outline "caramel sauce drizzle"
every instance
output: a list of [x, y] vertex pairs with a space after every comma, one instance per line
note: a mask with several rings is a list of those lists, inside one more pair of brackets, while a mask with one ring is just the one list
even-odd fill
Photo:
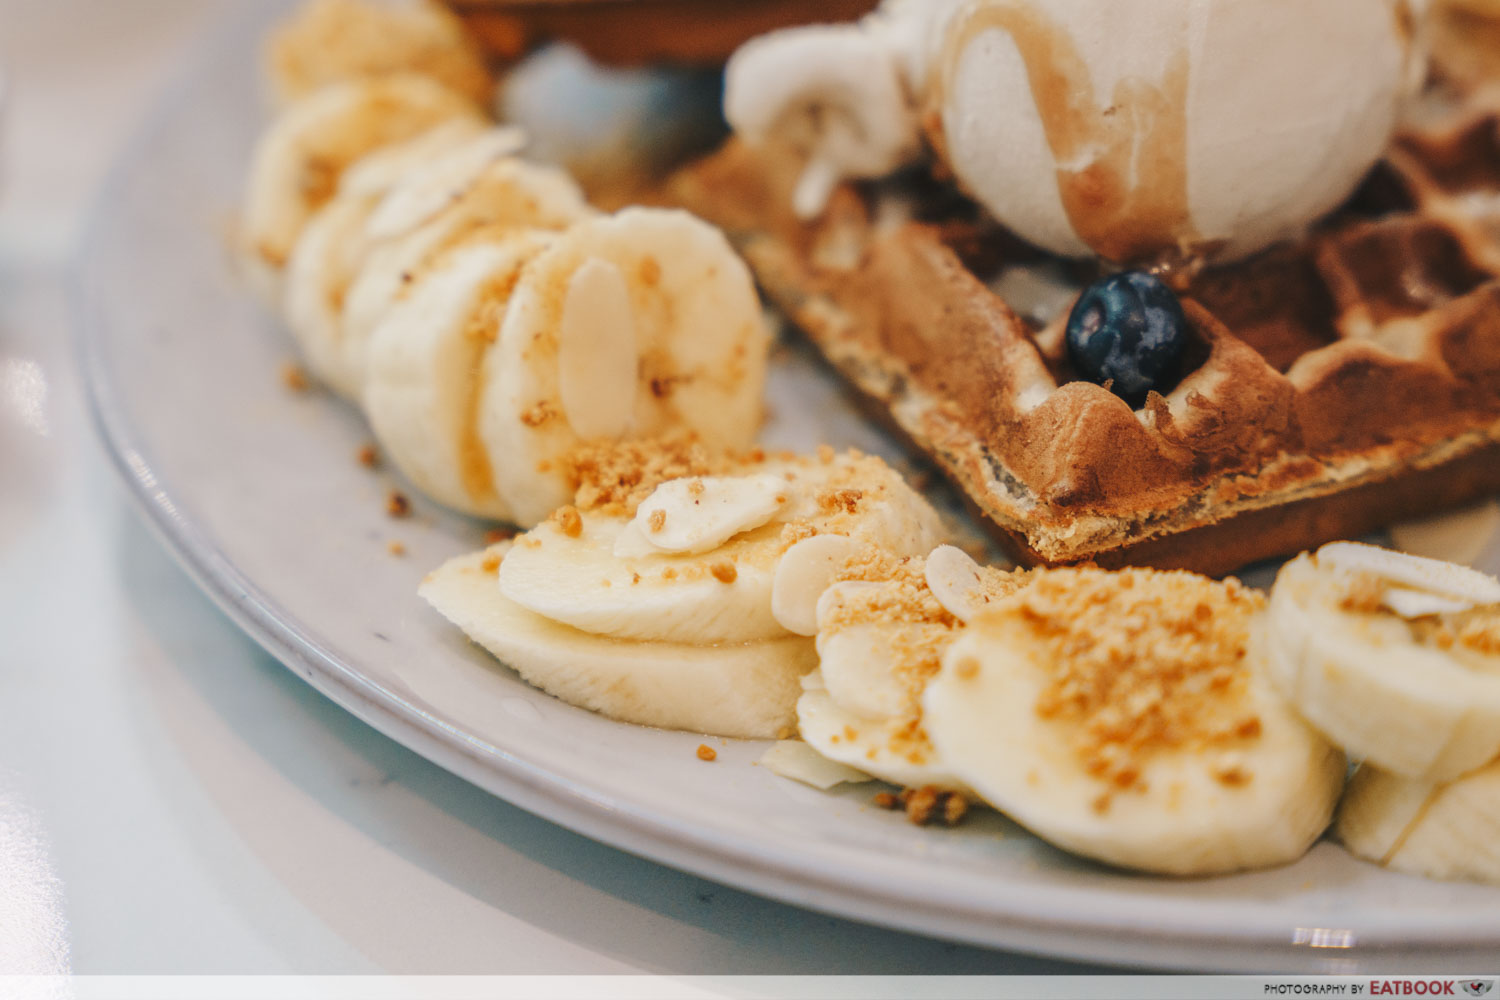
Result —
[[1055, 162], [1059, 194], [1073, 228], [1083, 242], [1105, 259], [1122, 263], [1184, 251], [1197, 235], [1191, 228], [1186, 164], [1189, 61], [1185, 47], [1167, 60], [1160, 82], [1128, 77], [1118, 83], [1108, 104], [1100, 103], [1087, 63], [1068, 33], [1027, 0], [991, 0], [971, 4], [949, 24], [930, 97], [939, 110], [953, 86], [961, 56], [981, 33], [997, 29], [1010, 34], [1024, 62], [1033, 97]]

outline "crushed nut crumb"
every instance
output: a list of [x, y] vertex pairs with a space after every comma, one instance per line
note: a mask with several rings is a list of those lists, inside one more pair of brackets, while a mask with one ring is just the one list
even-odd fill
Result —
[[1354, 573], [1349, 577], [1345, 590], [1339, 601], [1339, 607], [1343, 610], [1355, 613], [1375, 613], [1381, 611], [1387, 587], [1386, 582], [1374, 573]]
[[696, 752], [698, 759], [709, 762], [716, 760], [717, 756], [717, 752], [711, 747], [705, 744], [700, 744]]
[[659, 283], [662, 275], [661, 265], [654, 256], [647, 255], [640, 261], [638, 275], [642, 284], [648, 287], [653, 287]]
[[648, 524], [649, 530], [653, 533], [659, 533], [664, 529], [666, 520], [666, 510], [658, 509], [651, 513], [648, 520]]
[[555, 407], [549, 401], [542, 401], [522, 413], [519, 419], [523, 425], [533, 428], [540, 427], [560, 415]]
[[552, 519], [559, 527], [563, 534], [570, 538], [579, 538], [583, 530], [583, 526], [581, 516], [577, 508], [571, 505], [565, 505], [553, 513]]
[[890, 792], [880, 792], [875, 795], [873, 799], [873, 804], [882, 809], [891, 810], [896, 809], [900, 802], [897, 796]]
[[1088, 568], [1041, 571], [1006, 606], [1004, 614], [1023, 622], [1042, 645], [1050, 673], [1035, 710], [1042, 719], [1070, 721], [1074, 747], [1088, 772], [1117, 791], [1144, 788], [1140, 770], [1151, 753], [1164, 748], [1222, 746], [1259, 737], [1260, 719], [1246, 711], [1244, 693], [1249, 680], [1247, 653], [1251, 616], [1264, 605], [1264, 598], [1232, 579], [1220, 584], [1191, 573], [1126, 570], [1114, 573]]
[[484, 557], [481, 563], [481, 570], [486, 573], [492, 575], [497, 573], [503, 561], [503, 557], [498, 553], [487, 553]]
[[833, 514], [841, 511], [851, 515], [858, 513], [864, 494], [863, 490], [848, 488], [826, 490], [819, 493], [816, 499], [820, 510], [826, 514]]
[[403, 518], [409, 516], [411, 512], [411, 503], [407, 496], [400, 491], [392, 490], [387, 494], [386, 511], [389, 516], [397, 518]]
[[580, 510], [601, 512], [613, 516], [633, 517], [640, 503], [664, 482], [691, 476], [711, 475], [732, 469], [736, 463], [731, 456], [714, 456], [689, 433], [662, 438], [621, 442], [603, 441], [585, 443], [570, 451], [563, 460], [563, 470], [575, 493], [574, 503]]
[[288, 390], [295, 392], [305, 392], [310, 386], [310, 380], [305, 370], [298, 364], [290, 361], [283, 363], [280, 373], [283, 384]]
[[1500, 609], [1493, 607], [1482, 607], [1470, 611], [1431, 617], [1410, 622], [1410, 626], [1416, 641], [1430, 643], [1445, 651], [1452, 651], [1459, 648], [1486, 656], [1500, 655]]
[[366, 443], [360, 447], [356, 453], [356, 459], [359, 464], [367, 468], [377, 468], [380, 462], [379, 453], [376, 447], [373, 443]]
[[721, 560], [713, 564], [710, 568], [711, 575], [721, 583], [731, 584], [736, 581], [738, 574], [737, 569], [733, 562], [726, 560]]
[[390, 540], [387, 546], [388, 552], [393, 556], [401, 557], [405, 555], [407, 550], [404, 544], [397, 540]]
[[926, 826], [935, 818], [940, 818], [944, 824], [951, 827], [961, 822], [968, 812], [968, 803], [961, 794], [940, 789], [932, 784], [915, 789], [907, 787], [901, 791], [897, 800], [904, 808], [908, 820], [916, 825]]
[[943, 820], [946, 826], [952, 827], [958, 825], [966, 817], [969, 807], [968, 800], [962, 795], [955, 793], [949, 793], [943, 805]]

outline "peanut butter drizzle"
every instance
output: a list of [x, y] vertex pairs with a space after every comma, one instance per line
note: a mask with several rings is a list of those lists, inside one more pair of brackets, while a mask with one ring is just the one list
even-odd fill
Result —
[[992, 0], [972, 4], [949, 25], [932, 98], [939, 110], [952, 89], [960, 57], [981, 33], [998, 29], [1010, 34], [1025, 64], [1031, 91], [1055, 162], [1059, 193], [1075, 233], [1097, 254], [1112, 261], [1123, 262], [1184, 251], [1197, 235], [1191, 230], [1186, 162], [1189, 61], [1185, 47], [1168, 61], [1160, 83], [1134, 78], [1119, 81], [1108, 105], [1099, 103], [1088, 65], [1067, 33], [1027, 0]]

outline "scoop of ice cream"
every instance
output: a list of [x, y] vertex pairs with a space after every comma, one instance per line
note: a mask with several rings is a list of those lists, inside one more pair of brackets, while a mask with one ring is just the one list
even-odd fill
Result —
[[1032, 242], [1062, 255], [1097, 255], [1121, 262], [1187, 252], [1237, 258], [1296, 234], [1345, 199], [1388, 145], [1405, 90], [1412, 44], [1410, 12], [1403, 0], [1279, 0], [1050, 0], [1044, 3], [1006, 2], [950, 4], [929, 35], [929, 52], [935, 52], [926, 99], [939, 113], [947, 159], [958, 181], [1004, 223]]
[[1123, 263], [1191, 253], [1232, 259], [1297, 234], [1346, 198], [1388, 145], [1416, 60], [1414, 0], [895, 0], [858, 27], [786, 33], [752, 43], [731, 66], [725, 99], [731, 123], [752, 143], [776, 132], [806, 150], [809, 164], [797, 207], [815, 212], [830, 178], [876, 176], [914, 158], [913, 123], [919, 119], [959, 184], [1002, 222], [1036, 245], [1066, 256], [1096, 255]]

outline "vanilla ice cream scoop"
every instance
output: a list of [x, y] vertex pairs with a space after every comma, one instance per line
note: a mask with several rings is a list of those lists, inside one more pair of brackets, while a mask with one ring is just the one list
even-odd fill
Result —
[[[1059, 254], [1133, 262], [1188, 254], [1238, 258], [1300, 232], [1347, 197], [1388, 145], [1420, 56], [1413, 38], [1417, 17], [1409, 0], [931, 0], [897, 4], [861, 29], [888, 54], [936, 148], [961, 186], [1003, 223], [1034, 244]], [[811, 68], [794, 80], [789, 63], [780, 60], [774, 88], [743, 68], [730, 76], [726, 104], [731, 110], [753, 103], [755, 92], [786, 105], [788, 93], [818, 91], [823, 81]], [[873, 82], [885, 68], [865, 74]]]

